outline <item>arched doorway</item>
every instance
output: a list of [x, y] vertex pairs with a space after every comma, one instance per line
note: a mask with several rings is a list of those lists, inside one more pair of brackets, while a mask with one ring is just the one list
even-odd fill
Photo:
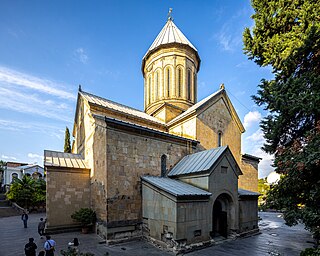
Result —
[[227, 238], [230, 228], [230, 227], [234, 225], [233, 220], [235, 214], [234, 211], [234, 206], [232, 200], [232, 198], [227, 194], [222, 194], [218, 196], [213, 205], [212, 216], [212, 237], [222, 236], [226, 238]]

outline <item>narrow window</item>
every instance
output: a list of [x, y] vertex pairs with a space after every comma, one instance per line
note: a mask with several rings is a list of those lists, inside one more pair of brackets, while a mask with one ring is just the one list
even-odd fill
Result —
[[226, 174], [228, 169], [229, 168], [225, 166], [221, 166], [221, 172], [222, 174]]
[[152, 92], [151, 87], [151, 75], [149, 78], [149, 93], [148, 97], [149, 95], [148, 100], [149, 105], [151, 102], [151, 96]]
[[193, 83], [194, 91], [194, 102], [198, 101], [197, 100], [197, 83], [196, 78], [197, 80], [196, 74], [194, 74], [194, 85]]
[[159, 99], [158, 98], [158, 94], [159, 82], [159, 72], [156, 72], [156, 76], [155, 87], [155, 100]]
[[170, 70], [168, 67], [167, 72], [167, 97], [170, 97]]
[[161, 177], [164, 177], [166, 173], [166, 163], [167, 157], [164, 153], [161, 157]]
[[189, 69], [188, 71], [188, 84], [187, 89], [188, 91], [187, 92], [188, 98], [186, 99], [191, 100], [191, 73]]
[[221, 147], [222, 145], [222, 132], [218, 132], [218, 147]]
[[181, 88], [182, 76], [182, 72], [180, 68], [178, 70], [178, 96], [180, 99], [181, 95]]

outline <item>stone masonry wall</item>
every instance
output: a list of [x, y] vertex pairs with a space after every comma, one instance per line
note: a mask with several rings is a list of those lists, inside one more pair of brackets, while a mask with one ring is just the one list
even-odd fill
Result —
[[161, 157], [164, 153], [167, 157], [167, 168], [177, 163], [184, 155], [191, 153], [186, 144], [171, 142], [169, 139], [165, 140], [155, 137], [150, 137], [121, 131], [113, 129], [108, 129], [107, 138], [107, 183], [107, 196], [108, 226], [113, 226], [131, 224], [142, 220], [141, 211], [141, 185], [140, 176], [149, 174], [152, 175], [161, 175]]
[[256, 192], [258, 192], [258, 165], [256, 161], [251, 161], [246, 159], [242, 159], [240, 167], [242, 171], [245, 175], [243, 175], [239, 176], [239, 188]]
[[90, 207], [90, 179], [89, 174], [90, 170], [70, 169], [56, 169], [52, 167], [47, 167], [47, 183], [46, 204], [47, 224], [47, 228], [64, 227], [71, 226], [75, 224], [70, 215], [81, 208]]

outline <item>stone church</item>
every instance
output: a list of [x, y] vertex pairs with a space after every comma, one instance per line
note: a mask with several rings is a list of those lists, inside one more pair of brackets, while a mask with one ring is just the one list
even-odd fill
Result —
[[144, 112], [90, 93], [79, 88], [73, 130], [74, 141], [71, 154], [46, 150], [44, 153], [47, 176], [47, 230], [52, 231], [76, 225], [69, 215], [80, 208], [87, 207], [94, 209], [97, 215], [96, 232], [102, 237], [108, 240], [119, 240], [139, 236], [143, 236], [176, 247], [213, 240], [216, 236], [225, 237], [258, 229], [257, 200], [259, 158], [241, 152], [241, 136], [245, 130], [222, 84], [218, 90], [202, 100], [197, 101], [197, 76], [201, 61], [197, 49], [178, 28], [170, 17], [142, 59], [142, 72], [144, 79]]

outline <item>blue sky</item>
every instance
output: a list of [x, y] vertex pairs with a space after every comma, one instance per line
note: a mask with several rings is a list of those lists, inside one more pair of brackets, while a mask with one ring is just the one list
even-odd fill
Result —
[[251, 95], [256, 94], [257, 86], [262, 78], [272, 78], [271, 68], [260, 68], [243, 54], [242, 33], [245, 27], [251, 28], [254, 24], [250, 16], [254, 14], [249, 1], [188, 0], [130, 1], [53, 1], [43, 0], [35, 1], [1, 0], [0, 8], [0, 159], [7, 161], [18, 161], [43, 165], [43, 149], [63, 151], [65, 126], [72, 130], [78, 85], [81, 84], [83, 90], [138, 109], [143, 110], [143, 79], [141, 71], [141, 60], [157, 35], [165, 24], [169, 7], [173, 8], [172, 15], [177, 26], [198, 50], [201, 60], [201, 66], [198, 75], [198, 101], [219, 89], [219, 84], [224, 83], [230, 98], [246, 128], [246, 132], [242, 137], [242, 152], [262, 157], [259, 176], [264, 178], [272, 169], [270, 165], [272, 157], [265, 154], [260, 148], [263, 143], [263, 137], [259, 127], [259, 121], [266, 113], [251, 100]]

